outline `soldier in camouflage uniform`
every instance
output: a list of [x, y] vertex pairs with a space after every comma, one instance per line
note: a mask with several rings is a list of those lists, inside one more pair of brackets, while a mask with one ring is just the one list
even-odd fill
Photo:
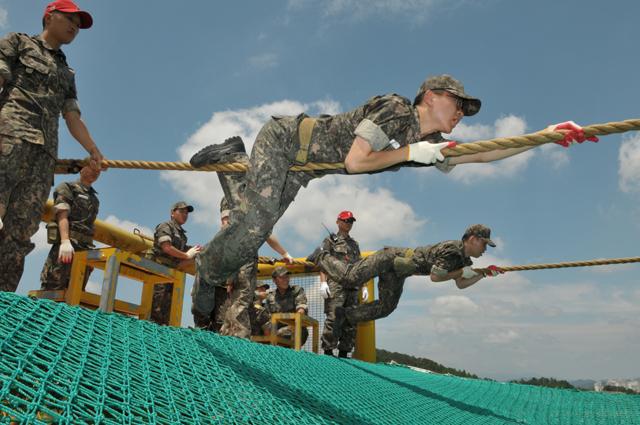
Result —
[[268, 295], [269, 285], [268, 283], [262, 283], [256, 287], [253, 303], [249, 306], [249, 314], [251, 325], [251, 335], [269, 335], [270, 331], [269, 322], [270, 324], [270, 315], [265, 305], [265, 301]]
[[91, 154], [91, 165], [98, 170], [103, 158], [80, 116], [73, 70], [68, 65], [65, 56], [60, 47], [73, 41], [80, 28], [90, 28], [93, 19], [69, 0], [59, 0], [47, 5], [43, 19], [43, 32], [36, 37], [20, 33], [11, 33], [0, 40], [0, 271], [0, 291], [15, 291], [23, 271], [25, 257], [36, 246], [29, 240], [37, 231], [44, 205], [52, 185], [58, 146], [58, 118], [62, 115], [71, 134]]
[[[280, 313], [298, 313], [307, 314], [308, 308], [306, 295], [303, 288], [299, 286], [289, 284], [289, 271], [284, 267], [280, 266], [275, 268], [271, 275], [276, 288], [269, 290], [266, 300], [266, 307], [269, 314]], [[280, 323], [277, 330], [271, 329], [270, 332], [277, 332], [277, 335], [286, 338], [293, 338], [293, 328]], [[302, 344], [304, 344], [308, 337], [308, 330], [302, 327]]]
[[358, 322], [374, 320], [388, 316], [396, 308], [402, 293], [405, 279], [414, 274], [429, 275], [433, 282], [440, 282], [453, 279], [459, 289], [465, 289], [484, 277], [497, 275], [504, 272], [495, 266], [488, 266], [489, 273], [485, 274], [470, 267], [473, 263], [470, 257], [479, 258], [485, 251], [487, 245], [495, 247], [495, 243], [490, 239], [490, 229], [482, 224], [469, 226], [460, 240], [450, 240], [414, 249], [402, 248], [385, 248], [355, 263], [347, 265], [331, 256], [326, 250], [316, 256], [317, 263], [323, 271], [346, 287], [359, 287], [365, 282], [377, 276], [379, 299], [374, 302], [347, 308], [337, 307], [334, 325], [334, 336], [338, 338], [344, 321], [354, 324]]
[[[195, 209], [182, 200], [171, 206], [171, 219], [156, 226], [154, 234], [154, 242], [152, 250], [148, 255], [149, 259], [173, 268], [182, 269], [193, 263], [195, 255], [200, 252], [201, 247], [197, 245], [192, 247], [187, 244], [186, 230], [182, 227], [188, 219], [188, 214]], [[168, 324], [172, 297], [173, 284], [156, 284], [154, 288], [151, 318], [153, 322], [163, 325]]]
[[[355, 345], [356, 329], [351, 323], [345, 322], [342, 330], [340, 339], [336, 340], [333, 335], [333, 331], [336, 307], [350, 307], [358, 304], [359, 288], [350, 286], [346, 288], [337, 281], [320, 272], [320, 295], [325, 299], [324, 304], [325, 319], [322, 337], [322, 347], [326, 355], [333, 355], [333, 350], [338, 348], [339, 356], [346, 358]], [[361, 259], [359, 244], [350, 236], [350, 232], [356, 219], [351, 211], [341, 211], [338, 216], [336, 222], [338, 229], [337, 234], [332, 234], [323, 241], [322, 248], [337, 261], [341, 261], [346, 265], [354, 263]]]
[[[332, 173], [372, 173], [399, 167], [409, 162], [435, 166], [445, 173], [457, 164], [494, 161], [520, 153], [531, 148], [515, 148], [444, 158], [440, 150], [450, 145], [440, 133], [450, 133], [463, 117], [476, 114], [481, 108], [480, 100], [467, 94], [460, 82], [448, 75], [430, 77], [421, 85], [413, 104], [407, 98], [394, 94], [373, 97], [363, 105], [351, 111], [333, 116], [324, 115], [316, 118], [310, 118], [303, 114], [296, 117], [274, 117], [262, 127], [255, 141], [246, 175], [246, 187], [239, 203], [233, 207], [231, 215], [234, 225], [222, 230], [204, 247], [198, 269], [202, 282], [193, 307], [207, 314], [213, 306], [212, 289], [216, 282], [223, 281], [249, 260], [294, 199], [299, 189], [308, 184], [311, 179]], [[224, 162], [227, 158], [221, 153], [231, 149], [232, 144], [211, 145], [192, 157], [191, 162], [195, 165], [205, 165], [209, 156], [213, 162]], [[307, 162], [344, 163], [345, 169], [307, 172], [291, 172], [289, 167]], [[567, 140], [584, 141], [584, 133], [578, 125], [565, 123], [557, 129], [565, 132]]]
[[[96, 170], [86, 165], [80, 172], [80, 180], [73, 182], [65, 182], [56, 187], [54, 191], [54, 209], [56, 216], [56, 223], [48, 223], [48, 233], [54, 241], [41, 274], [41, 290], [59, 290], [68, 288], [71, 270], [71, 264], [74, 253], [79, 250], [93, 249], [94, 224], [99, 210], [99, 201], [95, 189], [91, 186], [98, 178], [101, 170]], [[84, 279], [84, 285], [88, 281], [92, 268], [87, 266]]]

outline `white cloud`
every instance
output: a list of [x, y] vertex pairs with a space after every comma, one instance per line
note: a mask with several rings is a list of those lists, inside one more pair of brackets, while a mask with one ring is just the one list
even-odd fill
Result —
[[42, 221], [39, 226], [38, 230], [35, 235], [31, 238], [31, 242], [35, 244], [34, 253], [40, 251], [49, 251], [51, 245], [47, 244], [47, 239], [46, 224]]
[[436, 315], [448, 316], [450, 315], [461, 316], [474, 314], [479, 311], [479, 306], [466, 296], [454, 295], [449, 296], [443, 296], [435, 298], [429, 313]]
[[0, 8], [0, 29], [4, 29], [8, 27], [8, 12], [5, 8], [1, 7]]
[[[296, 236], [288, 239], [298, 241], [298, 246], [286, 247], [291, 251], [304, 248], [310, 240], [316, 241], [324, 237], [323, 223], [334, 231], [337, 213], [345, 209], [352, 210], [358, 219], [353, 233], [363, 249], [378, 248], [380, 240], [389, 240], [390, 235], [400, 241], [410, 239], [426, 221], [418, 216], [409, 205], [396, 199], [389, 190], [372, 187], [370, 178], [362, 176], [329, 176], [312, 181], [308, 188], [303, 188], [275, 229], [275, 235], [291, 232]], [[209, 121], [200, 127], [178, 150], [179, 159], [186, 161], [196, 152], [209, 144], [218, 143], [231, 136], [242, 136], [248, 152], [263, 124], [273, 115], [295, 115], [305, 111], [313, 115], [322, 113], [333, 114], [340, 112], [340, 104], [329, 99], [308, 103], [285, 100], [246, 109], [215, 112]], [[163, 172], [160, 177], [169, 182], [182, 197], [197, 206], [192, 218], [197, 222], [209, 225], [212, 232], [218, 228], [219, 204], [222, 192], [215, 173], [175, 172]]]
[[[371, 0], [367, 1], [349, 0], [330, 0], [322, 3], [322, 9], [325, 17], [339, 17], [349, 20], [354, 20], [358, 21], [372, 16], [395, 17], [404, 17], [416, 22], [420, 22], [428, 18], [438, 4], [443, 2], [439, 0]], [[299, 9], [316, 4], [308, 0], [289, 0], [288, 4], [290, 9]], [[451, 7], [451, 3], [447, 4]]]
[[634, 135], [632, 136], [625, 136], [621, 145], [619, 153], [619, 160], [620, 164], [618, 173], [619, 175], [619, 187], [624, 192], [636, 192], [640, 191], [640, 135]]
[[248, 62], [251, 67], [263, 70], [264, 69], [268, 69], [277, 67], [279, 63], [278, 56], [274, 53], [270, 53], [267, 52], [249, 57]]

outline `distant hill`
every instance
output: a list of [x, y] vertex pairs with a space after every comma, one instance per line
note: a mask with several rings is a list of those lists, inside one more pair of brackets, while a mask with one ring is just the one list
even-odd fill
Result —
[[480, 379], [477, 375], [472, 374], [465, 371], [447, 367], [429, 359], [416, 357], [400, 353], [387, 351], [382, 349], [376, 349], [377, 360], [378, 362], [387, 363], [393, 361], [406, 365], [424, 369], [441, 374], [449, 374], [462, 377]]
[[576, 390], [578, 389], [565, 380], [560, 380], [553, 378], [543, 378], [534, 378], [517, 380], [511, 381], [513, 383], [531, 385], [547, 387], [551, 388], [555, 388], [570, 389]]
[[595, 380], [587, 379], [577, 379], [579, 380], [575, 380], [569, 381], [571, 385], [579, 389], [585, 390], [594, 391], [594, 387], [596, 382]]

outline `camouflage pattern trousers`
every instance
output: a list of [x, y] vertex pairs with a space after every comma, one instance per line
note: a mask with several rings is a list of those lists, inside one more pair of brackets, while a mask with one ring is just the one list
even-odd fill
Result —
[[[191, 311], [193, 316], [195, 326], [201, 329], [205, 329], [214, 332], [219, 333], [222, 326], [226, 309], [229, 304], [229, 295], [226, 286], [216, 286], [214, 289], [214, 307], [210, 313], [206, 315], [201, 314], [192, 307]], [[192, 301], [200, 282], [197, 276], [192, 289]]]
[[[289, 117], [271, 120], [263, 126], [257, 137], [251, 154], [249, 170], [244, 176], [245, 181], [243, 193], [224, 193], [232, 207], [229, 225], [219, 231], [213, 239], [204, 248], [196, 262], [201, 281], [198, 290], [194, 295], [194, 308], [202, 314], [209, 314], [214, 305], [214, 287], [224, 283], [227, 277], [239, 270], [241, 266], [252, 260], [257, 254], [259, 248], [265, 241], [275, 224], [287, 209], [301, 187], [306, 185], [315, 175], [308, 173], [290, 172], [289, 167], [294, 164], [296, 154], [299, 147], [297, 136], [298, 119]], [[224, 188], [224, 182], [234, 173], [218, 173]]]
[[244, 265], [239, 271], [237, 276], [233, 281], [233, 288], [229, 298], [228, 306], [225, 311], [223, 324], [220, 330], [220, 335], [236, 336], [234, 337], [249, 339], [252, 333], [252, 329], [249, 311], [249, 307], [253, 300], [256, 287], [258, 267], [257, 260]]
[[339, 341], [337, 341], [333, 334], [333, 330], [335, 318], [335, 307], [341, 306], [346, 308], [357, 305], [358, 299], [359, 289], [355, 288], [345, 288], [332, 279], [328, 279], [331, 296], [324, 301], [325, 322], [321, 339], [323, 350], [332, 350], [336, 348], [341, 351], [351, 352], [354, 347], [356, 335], [356, 327], [351, 323], [345, 320]]
[[[61, 244], [57, 243], [52, 245], [42, 270], [40, 278], [42, 290], [62, 290], [68, 288], [71, 274], [72, 264], [70, 263], [66, 264], [58, 261], [58, 257], [60, 245]], [[84, 277], [83, 288], [85, 288], [94, 267], [86, 267]], [[77, 244], [72, 241], [75, 252], [91, 249], [91, 247], [81, 244]]]
[[41, 146], [5, 137], [0, 134], [0, 213], [4, 226], [0, 231], [0, 291], [6, 291], [15, 292], [23, 272], [26, 255], [33, 250], [35, 246], [30, 239], [37, 232], [46, 200], [53, 182], [55, 159], [46, 153]]
[[377, 276], [378, 280], [378, 299], [371, 303], [360, 304], [345, 309], [345, 315], [348, 322], [354, 325], [358, 322], [374, 320], [388, 316], [396, 308], [402, 293], [405, 280], [408, 276], [395, 274], [393, 262], [395, 258], [404, 256], [406, 249], [402, 248], [386, 248], [351, 264], [347, 264], [329, 255], [321, 255], [319, 259], [319, 267], [332, 279], [339, 282], [344, 288], [360, 288], [363, 284]]

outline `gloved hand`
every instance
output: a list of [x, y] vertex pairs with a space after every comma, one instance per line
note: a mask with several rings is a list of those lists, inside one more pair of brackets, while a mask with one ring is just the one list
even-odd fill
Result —
[[364, 301], [368, 300], [368, 290], [367, 286], [363, 286], [362, 289], [361, 293], [362, 295], [362, 300]]
[[456, 146], [456, 142], [431, 143], [427, 141], [422, 141], [408, 145], [408, 156], [407, 160], [427, 164], [432, 164], [438, 161], [443, 161], [444, 157], [440, 150], [446, 148], [450, 148]]
[[332, 296], [327, 282], [320, 282], [320, 288], [319, 290], [321, 295], [323, 299], [327, 299]]
[[549, 128], [551, 131], [566, 130], [564, 139], [554, 142], [566, 148], [576, 143], [582, 143], [586, 140], [593, 142], [597, 142], [600, 140], [595, 136], [590, 137], [586, 138], [582, 127], [578, 125], [572, 121], [568, 121], [556, 125]]
[[58, 262], [61, 262], [67, 264], [71, 263], [73, 258], [74, 253], [74, 249], [69, 239], [63, 239], [60, 244], [58, 258]]
[[0, 220], [0, 231], [3, 227], [3, 223], [1, 217]]
[[462, 278], [467, 279], [468, 279], [472, 278], [478, 275], [478, 273], [477, 272], [473, 270], [471, 266], [465, 266], [462, 270]]
[[199, 245], [196, 245], [188, 250], [186, 253], [188, 259], [193, 259], [197, 253], [198, 254], [202, 249], [203, 248]]
[[487, 266], [487, 270], [484, 274], [485, 277], [494, 277], [505, 273], [502, 269], [494, 265]]
[[285, 254], [283, 256], [284, 262], [287, 264], [293, 264], [294, 260], [292, 256], [287, 252], [285, 252]]

